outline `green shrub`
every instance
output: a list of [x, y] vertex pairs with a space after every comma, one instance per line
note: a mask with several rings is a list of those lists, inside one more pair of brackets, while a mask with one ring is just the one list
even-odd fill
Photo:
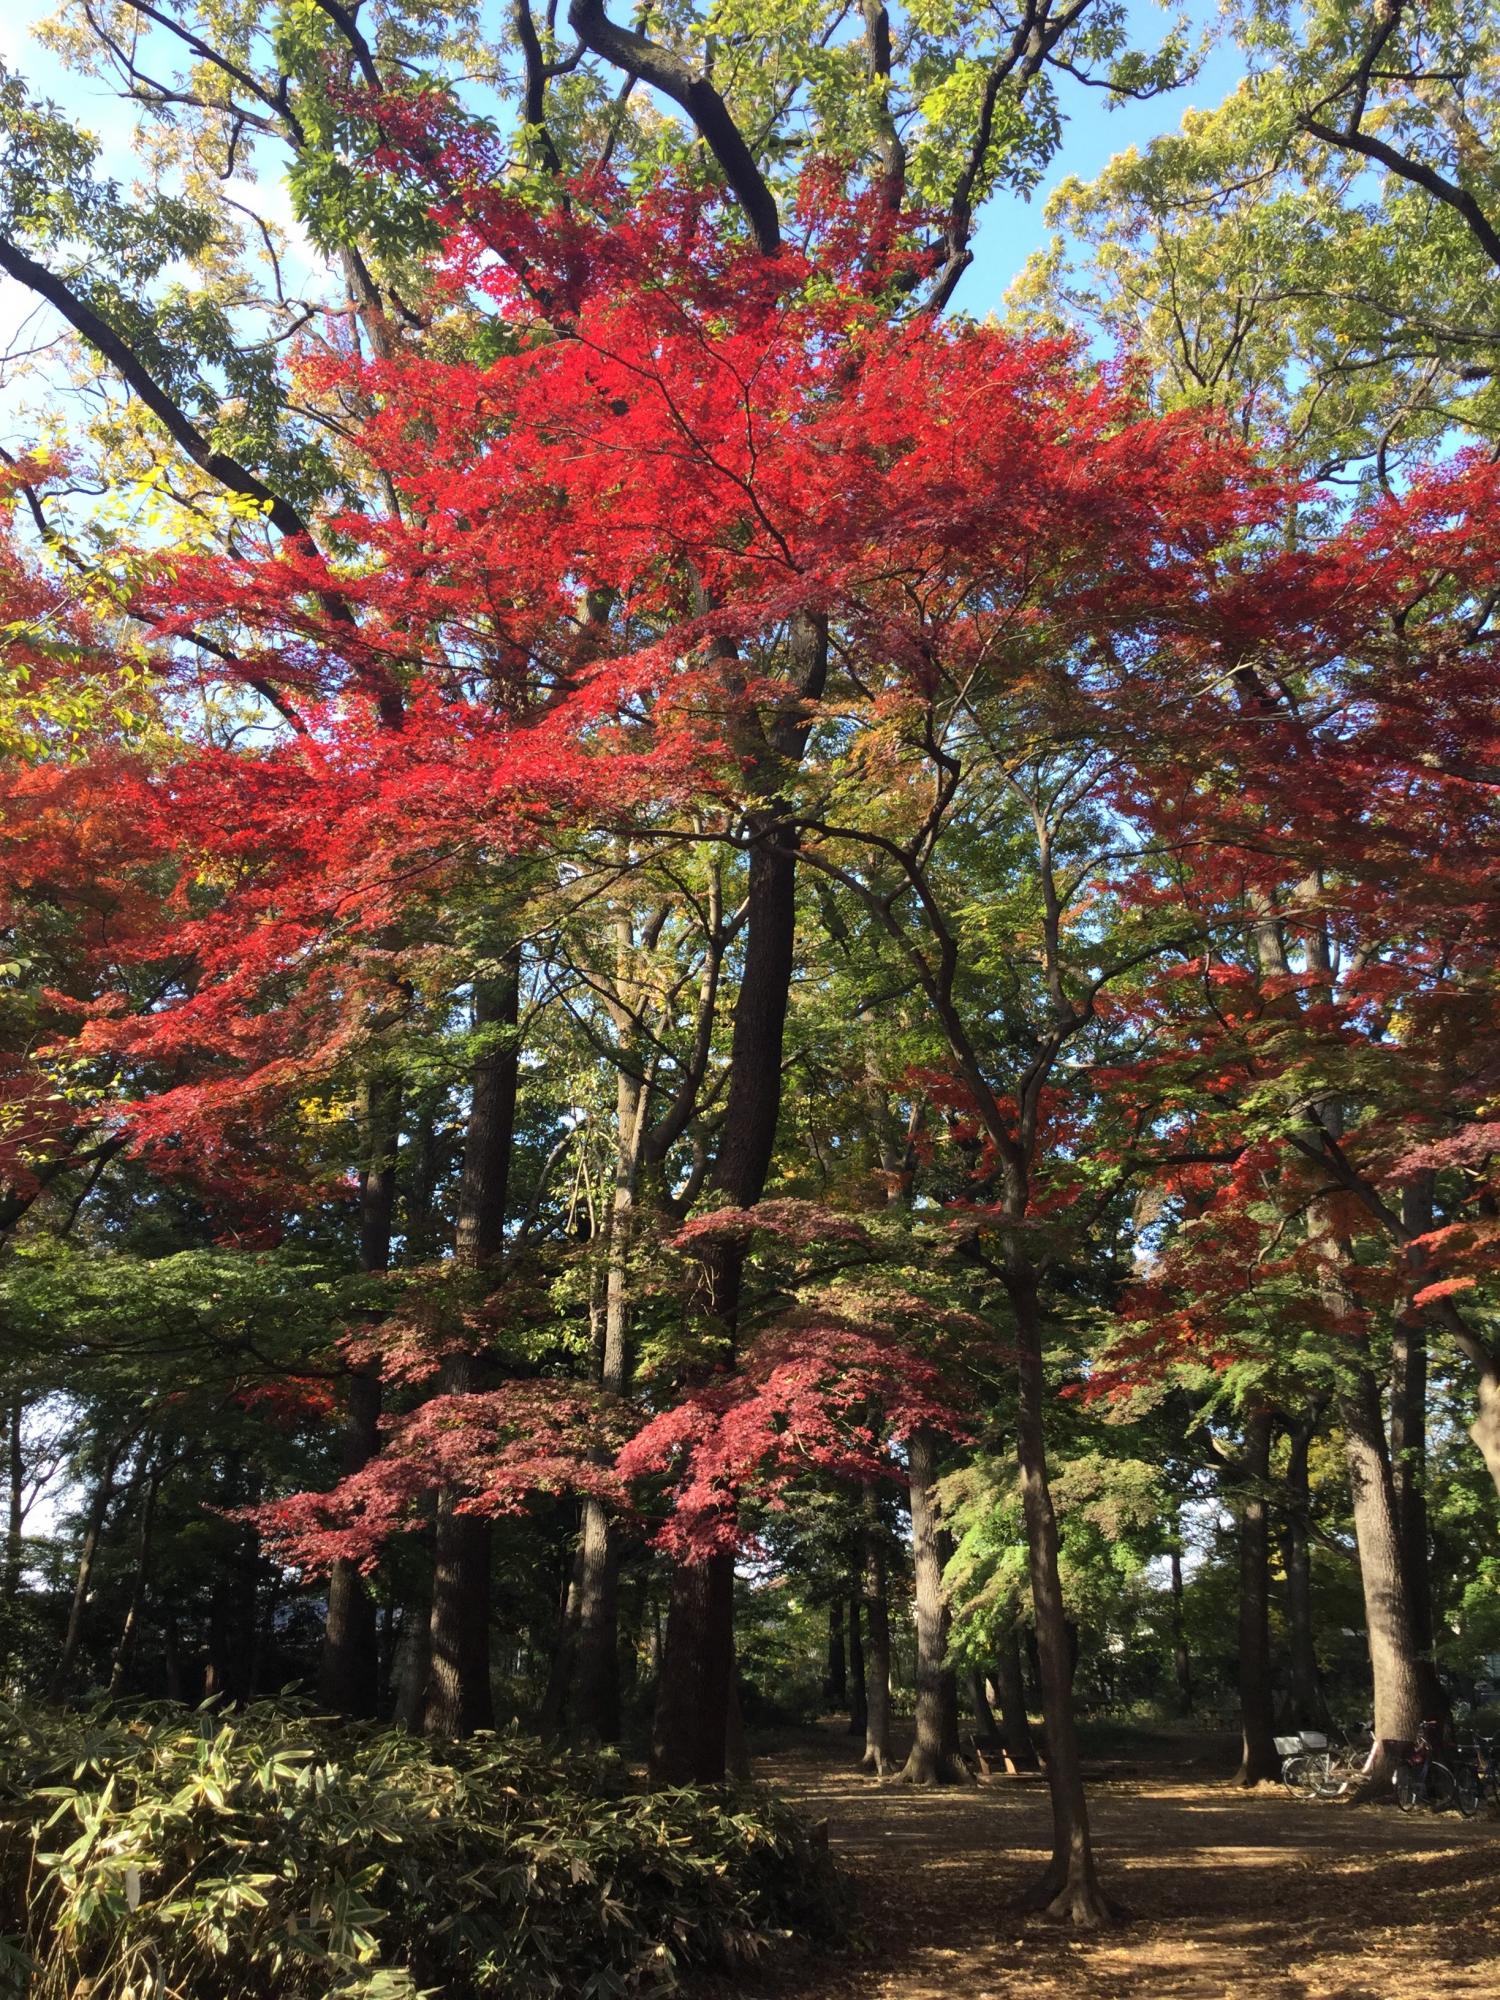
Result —
[[828, 1857], [790, 1812], [763, 1795], [640, 1791], [616, 1758], [549, 1752], [525, 1738], [486, 1736], [436, 1755], [399, 1732], [333, 1725], [279, 1705], [232, 1713], [156, 1709], [133, 1714], [0, 1713], [0, 1992], [50, 2000], [87, 1992], [93, 2000], [345, 2000], [555, 1996], [588, 2000], [677, 1992], [686, 1974], [741, 1965], [786, 1932], [829, 1938], [838, 1928], [840, 1897]]

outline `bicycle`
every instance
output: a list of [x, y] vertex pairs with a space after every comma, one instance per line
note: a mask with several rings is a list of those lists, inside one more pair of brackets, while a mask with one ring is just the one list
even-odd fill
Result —
[[1343, 1781], [1334, 1777], [1336, 1753], [1330, 1748], [1328, 1737], [1321, 1731], [1304, 1730], [1293, 1736], [1278, 1736], [1273, 1741], [1282, 1760], [1281, 1779], [1292, 1792], [1308, 1797], [1333, 1796]]
[[1500, 1738], [1475, 1738], [1473, 1745], [1460, 1751], [1460, 1770], [1464, 1779], [1472, 1781], [1473, 1803], [1470, 1814], [1477, 1812], [1487, 1798], [1500, 1805]]
[[1474, 1767], [1462, 1762], [1456, 1770], [1436, 1758], [1435, 1747], [1441, 1740], [1441, 1723], [1433, 1717], [1422, 1722], [1415, 1745], [1402, 1759], [1394, 1778], [1398, 1808], [1409, 1813], [1420, 1803], [1427, 1803], [1440, 1812], [1451, 1805], [1465, 1817], [1472, 1817], [1479, 1809], [1479, 1783]]
[[1342, 1795], [1366, 1777], [1370, 1769], [1376, 1743], [1373, 1721], [1344, 1728], [1344, 1747], [1334, 1756], [1331, 1772], [1335, 1795]]

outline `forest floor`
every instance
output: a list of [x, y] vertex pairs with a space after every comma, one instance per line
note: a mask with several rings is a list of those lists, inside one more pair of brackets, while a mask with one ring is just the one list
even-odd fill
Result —
[[1085, 1936], [1015, 1912], [1016, 1899], [1047, 1857], [1049, 1820], [1044, 1779], [995, 1776], [967, 1789], [924, 1791], [858, 1776], [847, 1736], [809, 1732], [756, 1760], [756, 1774], [814, 1819], [826, 1819], [834, 1856], [854, 1881], [856, 1947], [838, 1960], [821, 1958], [739, 1986], [748, 2000], [1080, 2000], [1500, 2000], [1500, 1821], [1295, 1800], [1273, 1786], [1245, 1792], [1207, 1774], [1183, 1740], [1162, 1739], [1142, 1756], [1096, 1759], [1089, 1772], [1094, 1835], [1108, 1889], [1132, 1914], [1123, 1929]]

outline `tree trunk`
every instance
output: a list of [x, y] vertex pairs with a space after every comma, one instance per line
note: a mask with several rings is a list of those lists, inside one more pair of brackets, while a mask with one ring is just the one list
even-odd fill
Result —
[[1262, 1407], [1249, 1413], [1239, 1471], [1239, 1653], [1238, 1674], [1242, 1730], [1242, 1759], [1235, 1781], [1246, 1786], [1277, 1779], [1281, 1762], [1275, 1748], [1269, 1617], [1269, 1513], [1267, 1497], [1273, 1417]]
[[848, 1673], [845, 1642], [845, 1606], [842, 1599], [833, 1599], [828, 1606], [828, 1633], [824, 1696], [831, 1712], [843, 1712], [848, 1702]]
[[1425, 1330], [1420, 1321], [1403, 1314], [1394, 1328], [1390, 1409], [1390, 1446], [1394, 1500], [1414, 1640], [1423, 1659], [1430, 1659], [1433, 1643], [1429, 1538], [1425, 1489], [1426, 1459], [1427, 1360]]
[[538, 1732], [547, 1739], [561, 1732], [570, 1696], [574, 1693], [579, 1649], [580, 1613], [584, 1568], [584, 1542], [580, 1540], [570, 1567], [566, 1588], [562, 1591], [557, 1635], [552, 1650], [547, 1682], [538, 1711]]
[[973, 1783], [974, 1774], [964, 1755], [962, 1744], [962, 1722], [958, 1676], [955, 1669], [950, 1666], [944, 1668], [940, 1683], [941, 1742], [945, 1765], [956, 1774], [956, 1783]]
[[475, 1059], [455, 1229], [455, 1261], [464, 1269], [483, 1270], [503, 1251], [519, 1072], [519, 1053], [515, 1033], [519, 1017], [519, 952], [513, 948], [505, 956], [502, 971], [474, 982], [474, 1026], [481, 1043]]
[[[378, 1686], [378, 1651], [374, 1600], [356, 1564], [345, 1558], [336, 1559], [330, 1574], [324, 1635], [319, 1661], [318, 1694], [320, 1704], [338, 1713], [361, 1717], [374, 1715]], [[347, 1380], [340, 1454], [341, 1475], [346, 1477], [362, 1468], [378, 1450], [382, 1389], [378, 1368], [367, 1364], [351, 1370]]]
[[1035, 1630], [1032, 1624], [1028, 1623], [1021, 1627], [1023, 1667], [1030, 1713], [1040, 1712], [1042, 1707], [1042, 1686], [1040, 1661]]
[[1308, 1456], [1314, 1425], [1309, 1419], [1289, 1429], [1289, 1454], [1286, 1478], [1287, 1502], [1283, 1524], [1282, 1549], [1286, 1580], [1286, 1607], [1289, 1645], [1293, 1714], [1291, 1719], [1295, 1728], [1326, 1728], [1328, 1718], [1314, 1642], [1309, 1546], [1310, 1496], [1308, 1474]]
[[1174, 1677], [1178, 1712], [1185, 1717], [1193, 1712], [1194, 1702], [1190, 1654], [1187, 1641], [1184, 1611], [1184, 1592], [1181, 1549], [1175, 1545], [1170, 1553], [1171, 1603]]
[[655, 1592], [648, 1590], [646, 1609], [648, 1615], [644, 1633], [647, 1657], [646, 1664], [646, 1674], [648, 1681], [654, 1683], [659, 1677], [661, 1671], [664, 1641], [662, 1609]]
[[618, 1553], [614, 1528], [604, 1504], [590, 1495], [582, 1502], [575, 1700], [575, 1717], [580, 1735], [603, 1744], [619, 1740], [621, 1726], [618, 1629]]
[[1077, 1735], [1072, 1686], [1072, 1655], [1059, 1571], [1057, 1522], [1050, 1493], [1045, 1446], [1045, 1388], [1042, 1333], [1034, 1272], [1014, 1248], [1007, 1260], [1006, 1283], [1016, 1322], [1019, 1387], [1017, 1418], [1018, 1456], [1047, 1744], [1046, 1764], [1053, 1819], [1053, 1850], [1049, 1865], [1028, 1901], [1054, 1916], [1082, 1926], [1098, 1926], [1116, 1915], [1099, 1885], [1093, 1853]]
[[995, 1673], [995, 1682], [1007, 1755], [1016, 1770], [1037, 1770], [1040, 1761], [1030, 1728], [1022, 1666], [1020, 1636], [1016, 1622], [1012, 1619], [1005, 1624], [999, 1636]]
[[[321, 1704], [347, 1716], [373, 1716], [378, 1700], [379, 1664], [374, 1600], [356, 1564], [339, 1557], [330, 1573], [326, 1621], [319, 1665], [318, 1693]], [[361, 1174], [360, 1269], [369, 1275], [384, 1272], [389, 1266], [395, 1196], [401, 1101], [400, 1080], [377, 1076], [364, 1079], [359, 1092], [359, 1113], [364, 1139], [364, 1162]], [[382, 1389], [378, 1365], [366, 1362], [349, 1371], [340, 1455], [340, 1473], [345, 1478], [360, 1470], [378, 1452]]]
[[619, 1613], [617, 1623], [619, 1646], [619, 1682], [622, 1702], [634, 1693], [640, 1683], [643, 1651], [647, 1645], [651, 1615], [649, 1566], [643, 1563], [629, 1580], [622, 1566]]
[[90, 1500], [63, 1644], [49, 1680], [48, 1699], [56, 1700], [68, 1684], [81, 1643], [83, 1621], [104, 1524], [115, 1490], [115, 1474], [125, 1449], [123, 1445], [111, 1448]]
[[[614, 1525], [601, 1500], [587, 1496], [583, 1503], [578, 1654], [577, 1720], [582, 1734], [604, 1743], [617, 1742], [620, 1731], [618, 1608], [619, 1549]], [[602, 1338], [598, 1356], [599, 1385], [610, 1395], [624, 1396], [629, 1380], [629, 1277], [637, 1181], [640, 1168], [646, 1095], [638, 1078], [621, 1071], [617, 1079], [615, 1178], [609, 1220]]]
[[1413, 1742], [1423, 1717], [1422, 1683], [1405, 1585], [1400, 1533], [1377, 1384], [1369, 1370], [1360, 1368], [1340, 1398], [1353, 1517], [1360, 1564], [1374, 1692], [1375, 1756], [1367, 1776], [1366, 1790], [1376, 1792], [1390, 1782], [1401, 1748]]
[[430, 1607], [424, 1597], [423, 1601], [405, 1606], [392, 1669], [392, 1723], [414, 1735], [422, 1728], [430, 1676]]
[[1414, 1740], [1424, 1715], [1422, 1676], [1407, 1585], [1401, 1530], [1379, 1387], [1365, 1357], [1367, 1351], [1349, 1275], [1349, 1248], [1336, 1236], [1325, 1214], [1315, 1209], [1309, 1217], [1309, 1236], [1322, 1262], [1320, 1290], [1336, 1321], [1356, 1329], [1338, 1397], [1364, 1601], [1373, 1686], [1375, 1747], [1361, 1794], [1383, 1796], [1403, 1748]]
[[[1414, 1640], [1424, 1661], [1431, 1658], [1434, 1636], [1429, 1569], [1430, 1553], [1426, 1500], [1427, 1349], [1425, 1320], [1410, 1304], [1398, 1316], [1394, 1327], [1390, 1395], [1390, 1451], [1393, 1487]], [[1428, 1172], [1402, 1191], [1402, 1224], [1414, 1236], [1433, 1228], [1433, 1175]], [[1413, 1273], [1413, 1290], [1426, 1280], [1420, 1265]]]
[[[491, 1523], [481, 1517], [458, 1512], [456, 1493], [444, 1488], [437, 1496], [430, 1637], [430, 1670], [423, 1730], [431, 1737], [462, 1735], [494, 1726], [489, 1669]], [[519, 952], [510, 950], [501, 975], [476, 979], [474, 1017], [481, 1044], [475, 1061], [455, 1231], [455, 1263], [478, 1273], [492, 1265], [503, 1249], [519, 1068], [515, 1034], [519, 1005]], [[470, 1394], [481, 1385], [478, 1357], [461, 1351], [445, 1358], [440, 1381], [444, 1395]]]
[[[781, 1047], [793, 959], [796, 866], [771, 825], [764, 827], [750, 855], [745, 966], [735, 1009], [728, 1096], [713, 1184], [738, 1208], [758, 1202], [770, 1162], [781, 1098]], [[707, 1571], [733, 1558], [717, 1557], [674, 1574], [653, 1734], [653, 1772], [661, 1783], [722, 1782], [729, 1699], [728, 1663], [733, 1653], [733, 1590]], [[722, 1365], [734, 1361], [744, 1250], [737, 1242], [719, 1242], [703, 1257], [710, 1326], [718, 1336], [716, 1357]], [[674, 1660], [674, 1651], [686, 1647], [696, 1656], [690, 1665]], [[689, 1690], [694, 1707], [678, 1706]], [[695, 1764], [693, 1744], [703, 1753]], [[720, 1630], [711, 1621], [728, 1620]]]
[[867, 1729], [866, 1672], [861, 1626], [862, 1585], [856, 1585], [848, 1600], [848, 1676], [849, 1734], [861, 1740], [865, 1738]]
[[144, 1603], [157, 1501], [163, 1472], [159, 1462], [152, 1469], [146, 1484], [138, 1533], [136, 1560], [130, 1599], [112, 1660], [108, 1691], [111, 1697], [118, 1695], [124, 1679]]
[[1497, 1490], [1500, 1494], [1500, 1364], [1480, 1367], [1476, 1387], [1477, 1409], [1468, 1433], [1480, 1452]]
[[651, 1772], [654, 1783], [666, 1786], [721, 1784], [725, 1779], [730, 1687], [733, 1663], [733, 1556], [725, 1551], [698, 1563], [676, 1565], [672, 1571], [651, 1749]]
[[19, 1593], [23, 1563], [23, 1536], [25, 1513], [24, 1399], [19, 1389], [11, 1398], [7, 1412], [7, 1448], [8, 1470], [7, 1519], [3, 1590], [5, 1602], [13, 1603]]
[[[249, 1698], [253, 1647], [253, 1612], [254, 1604], [253, 1537], [248, 1529], [237, 1529], [232, 1544], [217, 1564], [210, 1599], [203, 1695], [239, 1705]], [[227, 1514], [253, 1497], [246, 1490], [243, 1456], [238, 1450], [226, 1453], [216, 1505]]]
[[915, 1737], [901, 1776], [906, 1783], [936, 1785], [967, 1782], [969, 1775], [957, 1755], [956, 1702], [952, 1675], [945, 1665], [949, 1614], [943, 1598], [939, 1516], [933, 1490], [936, 1474], [936, 1436], [925, 1426], [913, 1430], [908, 1440], [909, 1497], [912, 1525], [917, 1647]]
[[885, 1553], [874, 1485], [866, 1485], [863, 1490], [865, 1526], [864, 1537], [863, 1597], [864, 1626], [865, 1750], [861, 1768], [881, 1778], [894, 1768], [891, 1749], [890, 1644]]
[[[493, 1702], [490, 1679], [490, 1525], [487, 1520], [457, 1511], [460, 1496], [447, 1487], [438, 1493], [434, 1531], [433, 1587], [429, 1634], [430, 1662], [423, 1727], [425, 1735], [435, 1738], [459, 1737], [493, 1727]], [[473, 1392], [478, 1371], [474, 1356], [460, 1354], [447, 1357], [441, 1373], [442, 1394], [456, 1396]]]
[[971, 1666], [966, 1670], [970, 1704], [975, 1723], [975, 1738], [981, 1747], [991, 1754], [1002, 1749], [1003, 1739], [989, 1700], [984, 1672], [977, 1666]]
[[[1404, 1578], [1426, 1716], [1449, 1716], [1451, 1707], [1439, 1677], [1435, 1657], [1435, 1629], [1432, 1606], [1431, 1550], [1426, 1497], [1427, 1473], [1427, 1328], [1421, 1312], [1408, 1304], [1394, 1326], [1390, 1396], [1390, 1458]], [[1403, 1191], [1402, 1224], [1415, 1235], [1427, 1232], [1433, 1224], [1433, 1175], [1427, 1174]]]
[[443, 1221], [438, 1204], [439, 1189], [447, 1163], [446, 1149], [439, 1123], [442, 1098], [431, 1085], [424, 1087], [408, 1087], [404, 1094], [411, 1108], [405, 1120], [409, 1143], [402, 1150], [402, 1219], [403, 1259], [409, 1266], [434, 1262], [443, 1251]]
[[228, 1593], [221, 1581], [216, 1583], [210, 1596], [202, 1693], [204, 1700], [219, 1699], [231, 1703], [236, 1696], [230, 1680], [237, 1662], [232, 1642]]
[[[728, 1089], [711, 1184], [733, 1207], [750, 1208], [760, 1200], [772, 1158], [781, 1109], [783, 1041], [795, 952], [797, 831], [773, 796], [747, 813], [750, 836], [743, 968], [733, 1016]], [[700, 1783], [717, 1783], [723, 1776], [733, 1654], [733, 1558], [724, 1554], [674, 1575], [653, 1731], [652, 1773], [692, 1772]], [[781, 768], [801, 761], [811, 726], [811, 705], [822, 694], [828, 663], [827, 618], [801, 613], [791, 621], [791, 683], [802, 704], [781, 714], [748, 749], [770, 784]], [[744, 1249], [726, 1242], [705, 1259], [711, 1325], [720, 1342], [718, 1361], [734, 1365]], [[703, 1714], [680, 1707], [684, 1695], [702, 1705]], [[674, 1649], [690, 1648], [694, 1661], [674, 1659]]]

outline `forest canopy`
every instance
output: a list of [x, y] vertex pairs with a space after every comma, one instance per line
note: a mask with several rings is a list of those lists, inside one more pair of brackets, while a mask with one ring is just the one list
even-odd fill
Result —
[[[846, 1714], [871, 1777], [966, 1783], [977, 1752], [1046, 1771], [1053, 1847], [1031, 1901], [1083, 1927], [1118, 1914], [1093, 1852], [1079, 1720], [1154, 1716], [1233, 1724], [1247, 1786], [1279, 1775], [1288, 1731], [1370, 1722], [1363, 1790], [1385, 1789], [1426, 1725], [1483, 1705], [1500, 1665], [1496, 893], [1500, 798], [1497, 22], [1478, 5], [1233, 4], [1207, 24], [1109, 1], [558, 9], [68, 0], [0, 79], [0, 265], [15, 301], [0, 456], [0, 1399], [5, 1423], [0, 1655], [20, 1800], [60, 1783], [73, 1727], [136, 1830], [157, 1810], [129, 1729], [164, 1773], [192, 1754], [175, 1704], [214, 1704], [217, 1787], [302, 1788], [355, 1744], [320, 1812], [452, 1825], [430, 1867], [531, 1868], [507, 1796], [550, 1800], [590, 1881], [678, 1839], [679, 1932], [644, 1902], [603, 1991], [642, 1991], [694, 1925], [681, 1970], [735, 1963], [780, 1926], [837, 1924], [826, 1860], [781, 1807], [735, 1805], [747, 1729]], [[352, 1993], [546, 1991], [569, 1890], [537, 1890], [535, 1938], [428, 1966], [374, 1859], [348, 1877], [374, 1910], [318, 1947]], [[181, 1941], [183, 1982], [220, 1960], [290, 1996], [292, 1945], [241, 1945], [229, 1910]], [[1114, 114], [1145, 135], [1090, 179], [1069, 171], [1077, 122]], [[123, 1994], [155, 1890], [100, 1888]], [[994, 218], [1041, 192], [1048, 246], [1009, 261]], [[71, 1979], [102, 1976], [89, 1913], [55, 1893]]]

